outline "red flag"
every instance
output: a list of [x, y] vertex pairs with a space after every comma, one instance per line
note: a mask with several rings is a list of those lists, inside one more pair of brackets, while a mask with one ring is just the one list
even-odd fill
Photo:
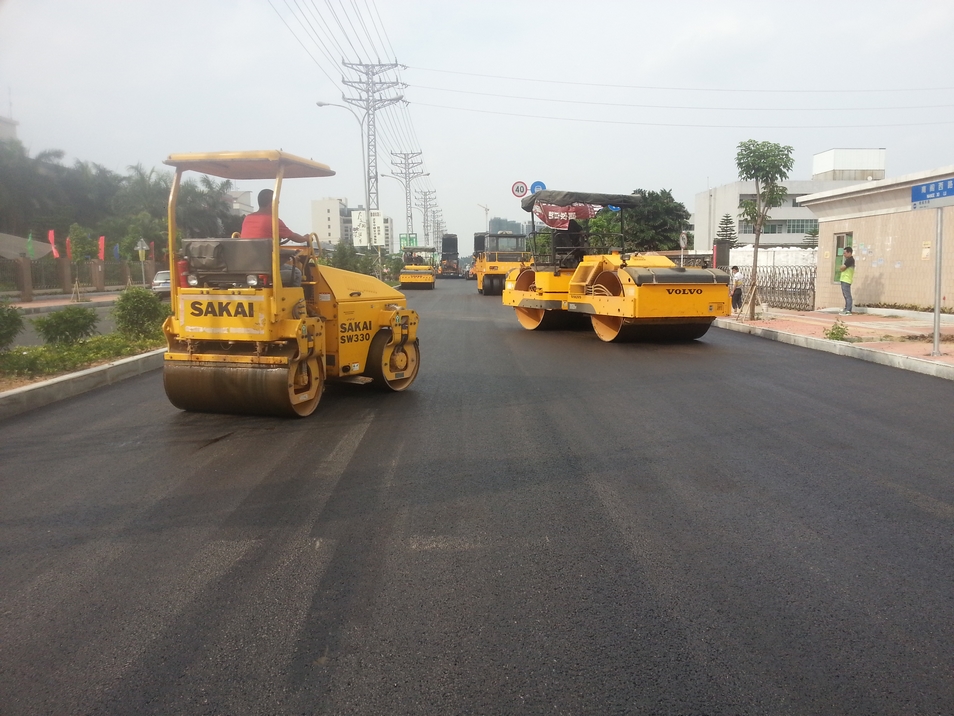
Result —
[[66, 237], [66, 252], [68, 260], [72, 260], [72, 254], [71, 241], [70, 237]]
[[101, 236], [99, 239], [99, 260], [105, 260], [105, 236]]
[[48, 238], [50, 243], [52, 247], [52, 251], [54, 258], [59, 258], [60, 256], [57, 248], [55, 242], [54, 230], [50, 229], [48, 234]]
[[151, 260], [155, 260], [155, 242], [149, 242], [150, 252], [150, 258]]

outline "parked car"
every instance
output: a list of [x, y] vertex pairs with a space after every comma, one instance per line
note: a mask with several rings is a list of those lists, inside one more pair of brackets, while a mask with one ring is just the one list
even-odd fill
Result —
[[170, 271], [166, 270], [156, 272], [152, 282], [152, 290], [157, 295], [160, 300], [169, 300], [171, 296], [170, 277]]

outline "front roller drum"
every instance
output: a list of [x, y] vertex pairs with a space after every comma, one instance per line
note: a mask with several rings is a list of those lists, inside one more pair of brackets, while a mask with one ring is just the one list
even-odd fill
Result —
[[322, 394], [324, 380], [318, 358], [313, 357], [304, 361], [293, 361], [288, 364], [263, 366], [233, 363], [205, 363], [178, 361], [166, 361], [163, 372], [164, 389], [171, 403], [184, 411], [296, 417], [306, 417], [315, 411]]
[[392, 343], [392, 331], [387, 329], [378, 330], [369, 347], [366, 373], [373, 379], [373, 385], [380, 390], [399, 392], [405, 390], [414, 382], [420, 367], [419, 339], [402, 344]]
[[663, 323], [634, 320], [616, 316], [590, 315], [593, 329], [597, 336], [605, 342], [657, 342], [661, 343], [690, 341], [700, 338], [706, 334], [713, 319], [704, 319], [697, 321]]

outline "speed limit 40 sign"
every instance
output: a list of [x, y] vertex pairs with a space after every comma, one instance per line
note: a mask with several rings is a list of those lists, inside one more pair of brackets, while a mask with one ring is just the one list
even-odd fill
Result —
[[523, 198], [528, 192], [528, 187], [526, 183], [522, 181], [518, 181], [513, 184], [512, 188], [512, 192], [515, 197], [519, 198]]

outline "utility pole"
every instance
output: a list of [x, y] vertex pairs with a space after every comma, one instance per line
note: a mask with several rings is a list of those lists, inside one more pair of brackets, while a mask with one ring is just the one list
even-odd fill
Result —
[[423, 217], [423, 224], [422, 231], [424, 239], [424, 245], [433, 245], [429, 234], [430, 222], [430, 213], [434, 205], [436, 191], [432, 190], [418, 190], [419, 207], [422, 211]]
[[434, 238], [434, 246], [440, 248], [440, 240], [443, 230], [442, 210], [435, 208], [431, 210], [432, 222], [432, 230]]
[[402, 95], [382, 97], [381, 93], [403, 86], [395, 81], [379, 81], [378, 75], [399, 68], [398, 63], [378, 64], [354, 63], [346, 62], [342, 64], [362, 76], [359, 80], [342, 79], [342, 83], [356, 90], [358, 97], [342, 97], [343, 101], [364, 110], [367, 148], [366, 156], [367, 166], [368, 223], [368, 239], [371, 244], [370, 225], [370, 210], [379, 208], [378, 197], [378, 183], [376, 141], [376, 128], [375, 111], [404, 100]]
[[410, 235], [413, 231], [411, 183], [413, 179], [429, 175], [427, 173], [417, 170], [424, 163], [417, 158], [421, 156], [421, 151], [416, 152], [391, 152], [392, 156], [398, 158], [398, 162], [392, 164], [394, 172], [404, 185], [406, 202], [406, 231]]

